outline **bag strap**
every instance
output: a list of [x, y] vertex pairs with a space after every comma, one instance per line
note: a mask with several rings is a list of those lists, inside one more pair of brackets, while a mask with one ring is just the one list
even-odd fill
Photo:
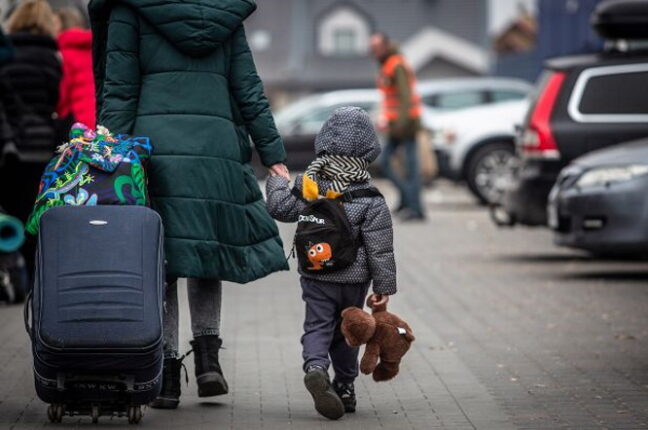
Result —
[[291, 190], [291, 194], [301, 200], [306, 201], [306, 199], [304, 199], [301, 190], [298, 189], [297, 186], [294, 186]]
[[345, 192], [341, 197], [338, 197], [343, 201], [348, 202], [358, 198], [381, 197], [383, 197], [382, 193], [378, 189], [374, 187], [370, 187], [370, 188], [354, 190]]

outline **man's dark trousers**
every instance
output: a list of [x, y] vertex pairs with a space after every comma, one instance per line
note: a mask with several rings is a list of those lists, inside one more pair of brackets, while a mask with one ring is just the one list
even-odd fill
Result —
[[304, 370], [313, 365], [318, 365], [327, 370], [332, 362], [336, 381], [343, 383], [351, 383], [358, 375], [358, 356], [359, 348], [354, 348], [347, 345], [340, 330], [341, 312], [346, 308], [352, 306], [363, 307], [370, 283], [354, 284], [342, 284], [323, 282], [301, 277], [302, 297], [306, 305], [306, 310], [304, 324], [304, 333], [301, 339], [303, 348]]

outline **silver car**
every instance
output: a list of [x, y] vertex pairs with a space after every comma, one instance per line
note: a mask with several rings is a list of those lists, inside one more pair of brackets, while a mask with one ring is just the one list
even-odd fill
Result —
[[547, 210], [548, 224], [554, 231], [556, 244], [588, 251], [597, 254], [646, 254], [648, 247], [648, 138], [592, 152], [575, 160], [561, 172], [556, 183], [550, 193]]

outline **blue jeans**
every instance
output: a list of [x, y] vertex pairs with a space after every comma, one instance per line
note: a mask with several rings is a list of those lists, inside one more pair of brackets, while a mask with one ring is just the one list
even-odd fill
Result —
[[[401, 140], [390, 138], [383, 152], [381, 163], [382, 169], [385, 175], [394, 185], [399, 190], [401, 197], [401, 204], [403, 208], [408, 208], [417, 214], [423, 215], [420, 195], [421, 191], [421, 183], [418, 160], [417, 145], [415, 139]], [[392, 167], [392, 160], [397, 150], [402, 146], [404, 149], [404, 177], [401, 177]]]

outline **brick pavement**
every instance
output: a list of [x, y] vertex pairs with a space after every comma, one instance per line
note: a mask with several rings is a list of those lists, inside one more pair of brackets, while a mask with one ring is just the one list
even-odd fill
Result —
[[[334, 423], [317, 417], [301, 381], [299, 336], [303, 310], [296, 273], [284, 272], [246, 286], [227, 285], [225, 290], [223, 328], [226, 349], [221, 353], [232, 394], [206, 402], [196, 396], [194, 383], [184, 387], [181, 407], [175, 411], [146, 410], [142, 426], [153, 428], [313, 429], [317, 428], [456, 429], [648, 428], [648, 270], [643, 262], [601, 261], [552, 247], [549, 233], [542, 230], [496, 230], [482, 208], [475, 207], [463, 190], [446, 184], [425, 195], [431, 216], [427, 224], [397, 225], [396, 232], [401, 294], [395, 297], [391, 307], [412, 324], [418, 339], [405, 361], [401, 375], [393, 383], [375, 384], [366, 376], [358, 380], [359, 412]], [[46, 424], [45, 407], [34, 395], [31, 372], [31, 357], [19, 307], [0, 308], [0, 428], [27, 429], [46, 427], [70, 428], [91, 427], [89, 418], [65, 418], [63, 426]], [[128, 426], [124, 420], [102, 418], [100, 428]], [[185, 305], [182, 328], [185, 344], [189, 339]], [[290, 227], [282, 227], [282, 232], [289, 243]]]

